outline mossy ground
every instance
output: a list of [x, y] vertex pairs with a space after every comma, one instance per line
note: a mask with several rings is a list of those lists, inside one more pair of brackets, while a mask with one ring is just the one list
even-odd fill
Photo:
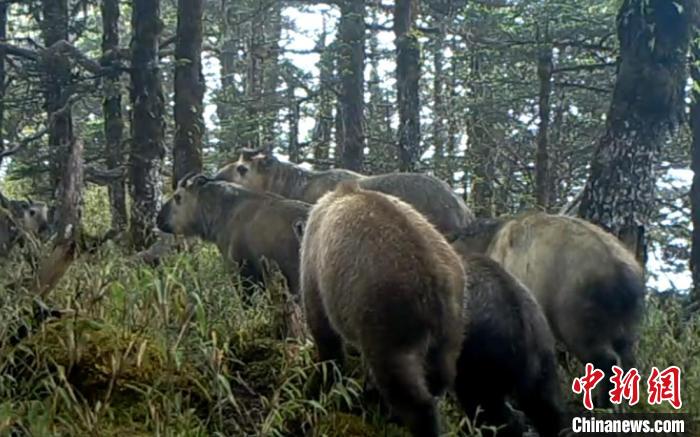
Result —
[[[243, 290], [229, 271], [225, 270], [215, 249], [201, 244], [190, 252], [174, 254], [157, 267], [147, 266], [116, 246], [108, 243], [96, 254], [80, 256], [48, 299], [49, 306], [67, 311], [61, 319], [47, 321], [15, 346], [8, 339], [32, 318], [33, 299], [25, 290], [5, 288], [29, 270], [21, 256], [0, 266], [0, 435], [11, 434], [44, 436], [55, 435], [136, 436], [140, 435], [315, 436], [409, 436], [400, 426], [387, 422], [376, 406], [362, 399], [362, 380], [344, 376], [328, 390], [313, 395], [309, 387], [310, 375], [323, 373], [315, 363], [312, 342], [279, 339], [280, 323], [273, 296], [279, 294], [275, 283], [266, 290]], [[676, 303], [650, 301], [639, 347], [639, 367], [645, 380], [651, 366], [677, 365], [683, 369], [683, 411], [700, 418], [700, 319], [688, 319]], [[465, 420], [451, 401], [441, 402], [449, 435], [480, 434], [478, 429], [470, 433], [456, 431]], [[569, 374], [562, 372], [562, 386], [568, 394], [572, 376], [579, 376], [580, 366], [573, 366]], [[643, 400], [632, 411], [668, 411], [668, 406], [650, 406]], [[326, 375], [337, 370], [325, 366]], [[580, 408], [580, 400], [570, 403]]]

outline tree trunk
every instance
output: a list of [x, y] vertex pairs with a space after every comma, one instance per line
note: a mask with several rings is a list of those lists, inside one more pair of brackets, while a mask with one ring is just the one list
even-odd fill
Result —
[[225, 0], [220, 0], [220, 31], [222, 42], [219, 48], [218, 57], [220, 65], [221, 88], [217, 96], [217, 116], [219, 120], [219, 133], [220, 147], [227, 152], [236, 144], [237, 139], [233, 133], [232, 124], [234, 116], [233, 104], [240, 100], [242, 94], [236, 84], [235, 75], [238, 71], [236, 67], [238, 59], [238, 51], [239, 35], [229, 22], [229, 16], [236, 6], [230, 4]]
[[444, 48], [445, 36], [443, 30], [434, 38], [433, 55], [433, 66], [434, 70], [433, 83], [433, 109], [432, 132], [432, 141], [434, 149], [434, 162], [435, 172], [438, 177], [442, 179], [452, 179], [446, 170], [445, 165], [446, 132], [445, 121], [447, 118], [447, 108], [444, 101], [445, 80], [444, 65]]
[[252, 22], [248, 23], [245, 38], [246, 68], [245, 83], [245, 98], [244, 102], [245, 112], [245, 116], [242, 128], [240, 132], [241, 139], [243, 147], [254, 148], [261, 146], [261, 116], [263, 103], [263, 65], [266, 58], [269, 54], [265, 48], [264, 43], [264, 33], [255, 27]]
[[552, 61], [552, 48], [549, 46], [542, 48], [538, 56], [537, 72], [539, 80], [539, 127], [537, 135], [537, 144], [535, 170], [535, 194], [537, 206], [544, 211], [548, 210], [550, 201], [550, 168], [548, 148], [548, 131], [550, 120], [550, 109], [551, 83], [553, 66]]
[[50, 252], [41, 259], [35, 278], [35, 293], [44, 298], [55, 287], [74, 259], [76, 255], [77, 242], [80, 237], [80, 223], [82, 211], [82, 192], [84, 183], [83, 174], [83, 158], [84, 150], [82, 141], [74, 139], [66, 151], [64, 171], [57, 189], [56, 237], [54, 246]]
[[[448, 177], [447, 182], [453, 187], [455, 171], [458, 169], [455, 164], [457, 160], [456, 156], [459, 127], [460, 121], [454, 111], [447, 112], [447, 132], [445, 158], [446, 173]], [[458, 95], [457, 86], [458, 75], [462, 73], [457, 69], [457, 63], [454, 57], [451, 60], [448, 82], [446, 83], [447, 89], [445, 94], [448, 98], [446, 105], [449, 109], [456, 104]], [[448, 43], [452, 53], [457, 53], [457, 44], [456, 40], [453, 36]]]
[[160, 187], [160, 171], [164, 154], [164, 123], [163, 118], [164, 104], [159, 66], [158, 45], [161, 26], [159, 0], [134, 0], [132, 8], [132, 23], [133, 33], [131, 53], [131, 67], [132, 137], [129, 167], [132, 199], [131, 216], [131, 236], [133, 245], [138, 249], [146, 248], [153, 240], [152, 232], [159, 206], [161, 192]]
[[77, 235], [79, 229], [82, 211], [82, 193], [84, 181], [83, 170], [83, 161], [84, 147], [82, 141], [75, 138], [66, 151], [67, 155], [64, 159], [65, 165], [65, 171], [57, 188], [57, 228], [59, 236], [58, 241], [72, 241]]
[[289, 160], [294, 163], [298, 163], [300, 161], [301, 155], [300, 147], [298, 139], [299, 133], [300, 108], [295, 96], [295, 88], [291, 77], [287, 82], [287, 96], [288, 114], [287, 118], [288, 124], [288, 144]]
[[[58, 198], [58, 190], [64, 174], [74, 137], [71, 111], [68, 106], [70, 97], [71, 69], [70, 59], [49, 51], [42, 60], [43, 67], [45, 74], [43, 83], [45, 102], [49, 128], [50, 170], [50, 186], [55, 187], [53, 194], [54, 198]], [[41, 29], [44, 45], [48, 47], [62, 40], [68, 40], [68, 0], [44, 0], [42, 4], [42, 14]]]
[[364, 171], [368, 174], [381, 174], [395, 171], [398, 166], [398, 151], [394, 130], [391, 125], [392, 112], [395, 108], [395, 102], [390, 102], [387, 94], [391, 91], [382, 85], [383, 79], [380, 64], [384, 56], [380, 47], [379, 34], [383, 19], [379, 14], [376, 7], [371, 7], [371, 13], [368, 18], [372, 28], [368, 33], [368, 60], [369, 79], [366, 85], [366, 93], [369, 97], [367, 104], [365, 134], [367, 139], [366, 146], [367, 153], [364, 159]]
[[178, 183], [188, 172], [202, 172], [202, 139], [204, 130], [203, 113], [204, 79], [202, 74], [201, 55], [203, 37], [202, 30], [203, 0], [179, 0], [175, 55], [174, 94], [175, 103], [174, 107], [175, 133], [173, 153], [174, 163], [172, 183], [175, 189]]
[[343, 126], [343, 110], [340, 97], [338, 97], [335, 104], [334, 129], [335, 148], [334, 151], [334, 161], [336, 167], [343, 167], [342, 159], [345, 140], [344, 136], [345, 134]]
[[[122, 116], [122, 93], [120, 81], [120, 74], [117, 70], [109, 73], [103, 78], [102, 86], [104, 91], [103, 104], [104, 132], [105, 140], [105, 154], [108, 168], [112, 169], [123, 165], [124, 161], [123, 138], [124, 122]], [[102, 57], [101, 62], [103, 66], [107, 66], [117, 59], [119, 47], [119, 21], [120, 17], [119, 0], [102, 0], [101, 5], [101, 11], [103, 27], [102, 44]], [[111, 228], [115, 231], [125, 230], [127, 226], [126, 195], [125, 179], [119, 179], [111, 182], [108, 187], [111, 213]]]
[[417, 0], [397, 0], [394, 9], [394, 29], [397, 54], [396, 61], [397, 98], [399, 114], [398, 145], [399, 151], [399, 166], [401, 171], [414, 171], [421, 155], [420, 144], [420, 113], [419, 90], [420, 66], [420, 44], [414, 26], [417, 14]]
[[620, 62], [611, 104], [606, 121], [606, 129], [598, 143], [592, 159], [590, 175], [583, 192], [579, 213], [584, 218], [603, 226], [619, 237], [633, 251], [640, 262], [644, 263], [646, 256], [645, 230], [655, 206], [654, 194], [656, 181], [653, 171], [654, 163], [671, 125], [675, 124], [682, 117], [685, 85], [687, 76], [685, 65], [694, 14], [696, 8], [694, 0], [672, 2], [665, 0], [624, 0], [618, 15], [618, 36], [620, 43]]
[[493, 132], [488, 131], [491, 126], [488, 118], [488, 100], [481, 69], [481, 59], [483, 53], [472, 53], [471, 70], [474, 81], [472, 101], [474, 103], [467, 121], [468, 143], [469, 141], [468, 151], [469, 161], [472, 165], [471, 199], [474, 213], [479, 217], [494, 217], [495, 209], [494, 174], [495, 170], [494, 165], [495, 145], [492, 139]]
[[488, 122], [476, 114], [468, 120], [467, 125], [469, 141], [469, 154], [470, 160], [473, 166], [473, 171], [471, 189], [472, 202], [474, 213], [479, 217], [493, 217], [495, 212], [494, 174], [495, 170], [494, 161], [495, 147], [489, 135]]
[[277, 89], [280, 82], [280, 72], [279, 59], [280, 49], [279, 44], [282, 34], [282, 2], [274, 2], [265, 17], [265, 42], [264, 49], [266, 54], [264, 59], [262, 77], [262, 102], [263, 107], [260, 113], [262, 118], [260, 122], [261, 136], [263, 142], [266, 146], [275, 140], [275, 126], [280, 106], [280, 100], [277, 94]]
[[365, 10], [364, 1], [343, 0], [341, 4], [341, 14], [339, 26], [338, 74], [341, 80], [340, 103], [340, 123], [342, 143], [337, 145], [340, 152], [339, 161], [342, 167], [355, 171], [362, 171], [365, 140], [363, 115], [364, 107], [364, 74]]
[[700, 43], [696, 40], [693, 44], [693, 62], [691, 64], [691, 74], [694, 82], [690, 118], [692, 134], [691, 159], [691, 169], [693, 172], [693, 179], [690, 194], [691, 216], [693, 226], [690, 263], [690, 267], [693, 279], [693, 288], [691, 292], [691, 301], [697, 305], [700, 305], [700, 92], [698, 87], [700, 87], [700, 67], [697, 62], [700, 62]]
[[317, 65], [319, 72], [319, 88], [316, 119], [312, 135], [313, 153], [316, 168], [322, 169], [327, 167], [330, 151], [330, 146], [334, 120], [333, 119], [333, 106], [334, 102], [333, 87], [333, 51], [326, 47], [326, 34], [325, 19], [324, 17], [323, 31], [317, 46], [321, 51], [320, 59]]
[[[0, 154], [4, 151], [5, 138], [4, 134], [5, 130], [5, 83], [6, 79], [5, 66], [5, 50], [0, 48]], [[3, 2], [4, 3], [0, 3], [0, 41], [6, 41], [7, 35], [7, 24], [8, 4]], [[0, 167], [2, 164], [2, 157], [0, 157]]]

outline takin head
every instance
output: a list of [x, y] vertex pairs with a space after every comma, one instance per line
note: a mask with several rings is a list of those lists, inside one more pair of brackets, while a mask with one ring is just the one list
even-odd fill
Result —
[[206, 176], [201, 174], [188, 174], [181, 179], [178, 183], [175, 191], [171, 197], [161, 208], [158, 215], [156, 224], [161, 231], [172, 234], [191, 236], [201, 235], [203, 223], [201, 223], [200, 205], [199, 196], [201, 189], [206, 183], [212, 180]]
[[49, 229], [49, 207], [43, 202], [36, 202], [29, 198], [25, 200], [9, 200], [0, 194], [0, 206], [10, 213], [15, 220], [27, 231], [32, 233], [38, 235]]
[[215, 179], [236, 183], [255, 191], [266, 191], [268, 187], [271, 171], [278, 162], [277, 158], [273, 155], [271, 151], [264, 149], [243, 149], [240, 153], [238, 160], [227, 164], [217, 172]]

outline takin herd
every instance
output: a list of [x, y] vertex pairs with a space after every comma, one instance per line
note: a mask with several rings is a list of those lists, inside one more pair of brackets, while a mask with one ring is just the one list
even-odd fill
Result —
[[[313, 171], [280, 160], [266, 150], [242, 150], [238, 160], [224, 166], [213, 178], [200, 174], [185, 176], [157, 216], [157, 226], [163, 232], [200, 238], [217, 246], [227, 265], [238, 265], [242, 277], [262, 283], [270, 260], [275, 263], [286, 280], [291, 295], [300, 303], [320, 361], [333, 360], [342, 369], [347, 349], [358, 350], [371, 381], [395, 415], [417, 437], [439, 437], [441, 424], [435, 400], [451, 390], [467, 416], [480, 425], [499, 426], [498, 435], [522, 436], [531, 424], [540, 436], [556, 436], [567, 427], [568, 414], [557, 373], [556, 346], [558, 341], [577, 359], [609, 372], [613, 365], [631, 368], [639, 323], [643, 310], [645, 289], [642, 269], [628, 250], [612, 235], [585, 221], [571, 217], [534, 212], [494, 219], [475, 218], [464, 202], [445, 182], [426, 174], [402, 173], [368, 176], [341, 169]], [[0, 257], [21, 239], [19, 228], [38, 234], [47, 226], [49, 213], [45, 205], [29, 201], [13, 201], [0, 197]], [[597, 391], [597, 406], [609, 407], [608, 389], [603, 381]]]

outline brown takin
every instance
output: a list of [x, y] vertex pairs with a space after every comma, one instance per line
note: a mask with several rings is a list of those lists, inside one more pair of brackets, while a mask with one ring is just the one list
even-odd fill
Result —
[[395, 173], [373, 176], [368, 176], [342, 169], [319, 171], [308, 170], [294, 164], [280, 161], [270, 153], [258, 150], [243, 150], [238, 160], [227, 165], [220, 169], [216, 178], [241, 184], [253, 190], [274, 192], [285, 197], [313, 203], [343, 180], [358, 180], [361, 188], [378, 191], [395, 196], [410, 204], [421, 213], [441, 232], [446, 235], [463, 228], [473, 220], [473, 215], [461, 198], [452, 192], [447, 184], [430, 175], [414, 173]]
[[[557, 379], [554, 339], [542, 310], [527, 289], [494, 261], [484, 255], [468, 255], [463, 258], [466, 277], [464, 313], [464, 339], [457, 365], [457, 374], [455, 382], [455, 393], [461, 405], [472, 421], [478, 419], [475, 425], [504, 426], [498, 430], [498, 436], [522, 436], [525, 429], [506, 404], [506, 399], [511, 395], [533, 424], [541, 437], [556, 436], [564, 426], [561, 390]], [[476, 415], [477, 407], [483, 411]]]
[[47, 205], [42, 202], [35, 202], [30, 199], [24, 200], [12, 200], [5, 197], [0, 192], [0, 257], [6, 257], [15, 244], [22, 241], [23, 232], [37, 237], [48, 229], [49, 221], [48, 217], [49, 213]]
[[453, 246], [461, 253], [483, 250], [532, 291], [543, 310], [555, 335], [571, 353], [585, 363], [589, 361], [608, 375], [597, 390], [599, 406], [609, 406], [607, 392], [610, 388], [609, 378], [612, 364], [628, 368], [633, 365], [633, 348], [636, 340], [638, 326], [644, 303], [645, 287], [641, 268], [632, 255], [614, 236], [583, 220], [571, 217], [541, 213], [530, 213], [506, 220], [490, 220], [484, 224], [475, 224], [475, 233], [468, 229], [453, 242]]
[[439, 422], [434, 399], [452, 384], [461, 342], [461, 311], [464, 282], [464, 273], [461, 260], [442, 235], [414, 208], [395, 197], [359, 188], [356, 181], [342, 182], [334, 191], [323, 196], [312, 209], [304, 231], [301, 254], [301, 289], [306, 318], [321, 360], [336, 360], [341, 366], [344, 360], [343, 343], [352, 346], [360, 352], [378, 389], [388, 404], [417, 437], [439, 436]]
[[253, 192], [235, 184], [213, 180], [203, 175], [185, 176], [179, 183], [171, 199], [162, 207], [157, 219], [157, 227], [164, 232], [188, 236], [196, 236], [216, 245], [227, 262], [240, 264], [242, 276], [260, 283], [266, 273], [264, 259], [275, 262], [286, 279], [291, 293], [298, 294], [299, 262], [299, 242], [293, 230], [295, 222], [305, 220], [309, 210], [309, 205], [297, 201], [285, 199], [272, 194]]

